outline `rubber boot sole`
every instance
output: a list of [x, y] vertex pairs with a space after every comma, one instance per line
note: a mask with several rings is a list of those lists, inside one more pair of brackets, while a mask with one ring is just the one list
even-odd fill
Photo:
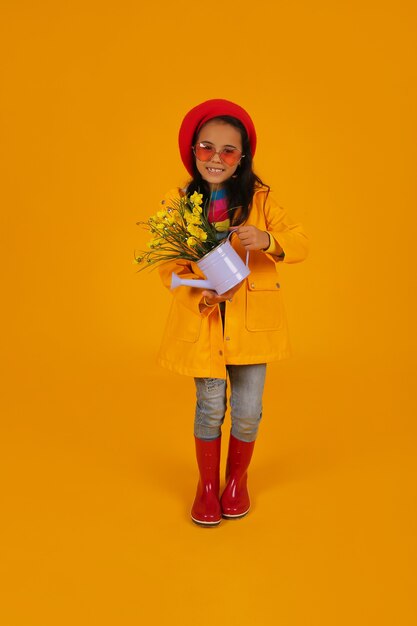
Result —
[[192, 521], [197, 525], [203, 527], [209, 528], [211, 527], [215, 527], [219, 525], [221, 521], [221, 519], [217, 521], [213, 522], [206, 522], [199, 520], [196, 519], [191, 516]]
[[231, 515], [223, 513], [222, 512], [222, 517], [226, 519], [239, 519], [247, 515], [250, 509], [250, 507], [248, 510], [243, 513], [236, 515]]

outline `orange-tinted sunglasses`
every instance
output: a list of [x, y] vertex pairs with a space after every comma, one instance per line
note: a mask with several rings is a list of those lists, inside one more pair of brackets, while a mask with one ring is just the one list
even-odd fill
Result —
[[193, 146], [193, 151], [196, 157], [199, 161], [206, 162], [211, 160], [215, 154], [218, 154], [221, 160], [229, 166], [235, 166], [244, 156], [240, 150], [231, 146], [226, 146], [220, 151], [216, 151], [212, 143], [206, 142], [200, 142]]

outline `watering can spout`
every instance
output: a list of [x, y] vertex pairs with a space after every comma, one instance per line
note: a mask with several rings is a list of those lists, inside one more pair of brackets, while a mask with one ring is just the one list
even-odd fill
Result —
[[171, 282], [171, 290], [179, 286], [189, 286], [198, 288], [214, 290], [213, 284], [209, 280], [195, 279], [183, 279], [179, 277], [176, 273], [172, 273]]

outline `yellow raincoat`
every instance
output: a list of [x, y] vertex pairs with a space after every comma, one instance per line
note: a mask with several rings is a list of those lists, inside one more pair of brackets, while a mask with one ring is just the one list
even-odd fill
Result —
[[[157, 360], [159, 365], [178, 373], [195, 377], [226, 378], [226, 364], [246, 364], [265, 363], [286, 358], [290, 355], [287, 326], [279, 280], [278, 267], [280, 262], [293, 263], [304, 260], [308, 252], [308, 240], [300, 224], [291, 224], [284, 210], [271, 196], [265, 187], [259, 187], [255, 191], [249, 216], [246, 223], [269, 233], [286, 253], [283, 260], [264, 251], [250, 251], [249, 262], [250, 274], [233, 297], [232, 302], [226, 301], [224, 334], [219, 306], [207, 308], [200, 314], [199, 305], [202, 300], [202, 289], [185, 286], [180, 286], [172, 291], [173, 298]], [[164, 262], [159, 269], [164, 285], [169, 288], [173, 271], [183, 278], [205, 278], [198, 266], [193, 262], [179, 260]], [[242, 259], [246, 260], [246, 251], [235, 234], [231, 239], [231, 243]], [[165, 198], [166, 203], [173, 198], [184, 195], [184, 190], [177, 188], [168, 192]]]

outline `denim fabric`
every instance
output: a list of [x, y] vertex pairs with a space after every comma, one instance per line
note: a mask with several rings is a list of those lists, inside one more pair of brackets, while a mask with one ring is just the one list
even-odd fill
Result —
[[[231, 433], [239, 440], [250, 442], [255, 440], [257, 435], [260, 421], [262, 417], [262, 398], [266, 373], [266, 364], [257, 364], [253, 365], [226, 365], [231, 392], [230, 396], [231, 418], [232, 424]], [[208, 440], [215, 439], [220, 436], [227, 406], [227, 380], [215, 378], [195, 378], [197, 400], [194, 427], [194, 433], [197, 438]]]

